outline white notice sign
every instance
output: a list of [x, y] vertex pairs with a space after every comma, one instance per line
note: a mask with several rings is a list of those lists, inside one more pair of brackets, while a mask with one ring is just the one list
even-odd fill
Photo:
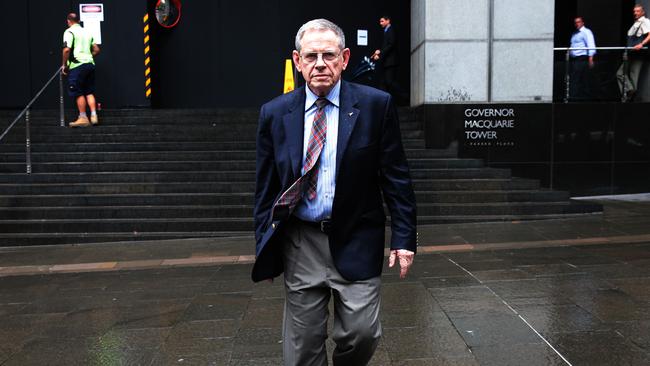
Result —
[[357, 29], [357, 45], [360, 46], [367, 46], [368, 44], [368, 31], [359, 29], [358, 31]]
[[79, 4], [79, 14], [80, 20], [83, 24], [84, 28], [88, 30], [92, 34], [95, 44], [102, 44], [101, 35], [101, 28], [100, 24], [104, 19], [104, 11], [103, 4]]

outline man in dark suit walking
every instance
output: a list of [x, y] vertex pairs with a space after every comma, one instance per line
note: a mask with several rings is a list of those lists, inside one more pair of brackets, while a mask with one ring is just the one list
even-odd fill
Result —
[[390, 95], [372, 88], [342, 81], [341, 74], [348, 64], [350, 57], [342, 29], [323, 18], [305, 23], [298, 31], [292, 57], [296, 68], [304, 77], [307, 86], [276, 98], [261, 107], [257, 137], [257, 153], [255, 209], [256, 259], [252, 275], [254, 281], [271, 280], [283, 272], [286, 295], [283, 332], [284, 365], [327, 365], [326, 350], [328, 303], [334, 297], [334, 327], [332, 337], [336, 345], [333, 355], [333, 365], [365, 365], [371, 359], [381, 335], [379, 316], [380, 277], [384, 255], [385, 202], [390, 212], [392, 233], [390, 246], [389, 267], [399, 261], [401, 278], [405, 277], [414, 257], [417, 243], [415, 199], [401, 139], [397, 114]]
[[385, 15], [380, 18], [379, 23], [383, 30], [383, 39], [381, 49], [376, 49], [371, 58], [376, 61], [380, 59], [383, 69], [383, 75], [382, 88], [396, 98], [401, 98], [401, 91], [397, 83], [398, 57], [396, 36], [391, 22], [391, 18], [387, 15]]

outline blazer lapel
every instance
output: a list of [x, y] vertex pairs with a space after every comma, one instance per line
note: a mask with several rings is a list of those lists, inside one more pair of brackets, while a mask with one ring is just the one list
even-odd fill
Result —
[[344, 81], [341, 82], [340, 103], [339, 128], [337, 145], [336, 166], [336, 176], [338, 177], [339, 169], [341, 165], [341, 160], [345, 152], [349, 142], [349, 140], [355, 125], [360, 111], [355, 107], [358, 101], [351, 91], [348, 83]]
[[304, 129], [304, 105], [306, 97], [303, 86], [295, 91], [295, 98], [289, 108], [288, 113], [283, 116], [284, 129], [286, 133], [286, 140], [292, 167], [294, 179], [297, 179], [301, 174], [301, 169]]

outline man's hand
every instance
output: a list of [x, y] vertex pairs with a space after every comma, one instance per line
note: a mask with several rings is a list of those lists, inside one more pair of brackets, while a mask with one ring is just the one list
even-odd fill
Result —
[[69, 68], [66, 66], [61, 66], [61, 73], [65, 76], [67, 76], [69, 71]]
[[641, 43], [639, 43], [633, 47], [633, 49], [639, 51], [637, 50], [641, 50], [644, 46], [642, 41]]
[[377, 60], [381, 57], [380, 56], [381, 51], [379, 50], [375, 50], [375, 51], [371, 57], [372, 59], [376, 61]]
[[589, 67], [592, 68], [594, 67], [594, 61], [593, 56], [590, 56], [588, 60], [589, 60], [588, 63], [589, 63]]
[[403, 249], [397, 250], [391, 250], [389, 258], [389, 267], [391, 268], [395, 265], [396, 257], [399, 261], [400, 269], [400, 278], [404, 279], [408, 273], [409, 269], [413, 262], [415, 253], [411, 251]]

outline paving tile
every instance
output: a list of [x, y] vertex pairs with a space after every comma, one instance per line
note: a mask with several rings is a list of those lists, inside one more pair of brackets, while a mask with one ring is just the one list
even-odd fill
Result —
[[461, 314], [465, 316], [476, 314], [480, 314], [488, 312], [493, 313], [512, 314], [511, 310], [491, 291], [486, 286], [477, 286], [473, 287], [451, 288], [445, 288], [429, 289], [433, 296], [447, 314]]
[[206, 320], [229, 319], [242, 319], [245, 313], [250, 300], [251, 295], [247, 293], [229, 293], [227, 294], [222, 294], [202, 295], [194, 299], [183, 315], [182, 321]]
[[449, 357], [439, 356], [441, 357], [425, 358], [413, 359], [397, 360], [392, 363], [393, 366], [477, 366], [480, 364], [476, 360], [474, 356], [460, 357]]
[[606, 366], [617, 365], [626, 365], [633, 366], [650, 364], [650, 355], [646, 352], [640, 349], [620, 335], [613, 331], [606, 331], [604, 332], [583, 332], [551, 334], [547, 335], [547, 339], [552, 344], [574, 365]]
[[426, 288], [439, 288], [456, 287], [479, 286], [480, 282], [475, 278], [466, 273], [465, 273], [460, 276], [438, 277], [424, 277], [420, 279], [420, 280]]
[[230, 352], [224, 352], [192, 353], [181, 350], [168, 350], [164, 348], [160, 350], [149, 364], [151, 366], [168, 365], [189, 366], [224, 366], [233, 365], [230, 362]]
[[45, 338], [40, 338], [29, 342], [22, 350], [9, 358], [4, 364], [12, 366], [17, 365], [94, 365], [116, 364], [135, 365], [149, 364], [155, 354], [155, 350], [140, 349], [131, 351], [127, 350], [120, 352], [115, 352], [109, 347], [104, 349], [97, 339], [82, 339], [68, 340], [61, 338], [57, 339]]
[[551, 349], [547, 344], [541, 343], [521, 344], [506, 344], [477, 347], [472, 347], [472, 351], [480, 365], [509, 366], [519, 366], [523, 365], [530, 366], [555, 366], [566, 365], [565, 361]]
[[634, 299], [640, 301], [650, 302], [650, 277], [642, 277], [640, 278], [621, 278], [608, 280], [608, 282], [612, 284], [625, 293], [629, 295]]
[[624, 337], [637, 346], [642, 348], [648, 352], [650, 352], [650, 320], [637, 320], [633, 321], [616, 322], [609, 324], [611, 328], [624, 336]]
[[606, 322], [637, 320], [644, 320], [650, 318], [650, 303], [638, 301], [622, 291], [615, 289], [610, 289], [606, 290], [599, 290], [592, 293], [571, 296], [577, 305], [590, 312], [600, 319]]
[[282, 357], [282, 327], [275, 327], [273, 328], [249, 328], [241, 329], [235, 338], [232, 355], [232, 359], [243, 359], [243, 360], [276, 358]]
[[508, 281], [534, 278], [533, 275], [521, 269], [517, 268], [510, 268], [508, 269], [491, 270], [473, 271], [472, 273], [477, 279], [483, 282]]
[[148, 304], [144, 302], [139, 306], [126, 307], [121, 310], [122, 318], [115, 324], [115, 328], [125, 328], [129, 329], [148, 328], [165, 328], [173, 326], [178, 323], [188, 307], [187, 303], [178, 303], [171, 301], [166, 302], [153, 302]]
[[548, 263], [550, 264], [532, 265], [521, 265], [516, 267], [536, 277], [545, 277], [562, 275], [571, 274], [577, 274], [586, 272], [582, 267], [578, 267], [574, 266], [564, 263]]
[[281, 327], [285, 300], [281, 298], [276, 298], [272, 299], [251, 299], [242, 323], [242, 328], [264, 328]]
[[455, 329], [451, 328], [410, 327], [408, 328], [394, 328], [384, 329], [384, 337], [390, 358], [393, 362], [401, 360], [428, 358], [438, 358], [442, 357], [459, 358], [468, 357], [471, 355], [467, 346], [461, 337]]
[[540, 342], [540, 338], [517, 316], [514, 313], [508, 314], [484, 312], [484, 313], [471, 315], [457, 314], [450, 315], [451, 321], [465, 341], [465, 343], [471, 347], [483, 347], [504, 344], [528, 344]]
[[564, 305], [525, 305], [515, 306], [515, 308], [535, 330], [543, 334], [552, 333], [594, 331], [610, 330], [610, 327], [592, 314], [578, 306], [573, 304], [566, 304]]

